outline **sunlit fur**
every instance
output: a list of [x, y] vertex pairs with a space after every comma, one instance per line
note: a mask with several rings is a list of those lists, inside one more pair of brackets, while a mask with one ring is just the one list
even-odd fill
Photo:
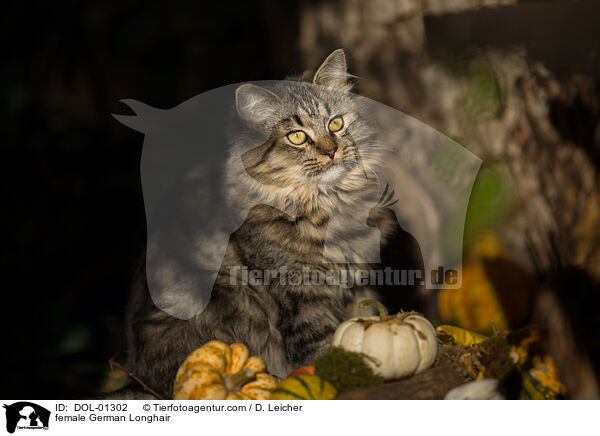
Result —
[[[376, 173], [382, 163], [381, 146], [376, 143], [374, 133], [365, 113], [361, 111], [361, 107], [347, 90], [316, 85], [299, 81], [284, 81], [269, 89], [279, 98], [272, 118], [264, 123], [271, 128], [267, 138], [264, 133], [246, 129], [235, 138], [228, 167], [228, 197], [238, 210], [244, 211], [256, 204], [272, 204], [293, 215], [335, 214], [336, 218], [346, 217], [338, 230], [348, 234], [365, 226], [363, 222], [353, 222], [352, 218], [357, 208], [368, 209], [377, 195]], [[287, 137], [288, 132], [301, 129], [312, 139], [299, 146], [292, 144]], [[344, 126], [339, 132], [331, 133], [327, 127], [330, 120], [337, 116], [343, 116]], [[337, 148], [333, 160], [318, 148], [324, 142], [333, 142]], [[369, 249], [356, 243], [354, 250]]]

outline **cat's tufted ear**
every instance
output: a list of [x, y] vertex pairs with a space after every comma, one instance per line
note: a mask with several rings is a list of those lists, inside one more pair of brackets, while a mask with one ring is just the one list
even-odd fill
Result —
[[346, 57], [343, 49], [337, 49], [328, 56], [316, 72], [313, 79], [313, 83], [317, 85], [327, 86], [346, 90], [350, 90], [352, 86], [348, 80], [350, 76], [347, 71]]
[[277, 95], [265, 88], [251, 84], [244, 84], [237, 88], [236, 93], [236, 109], [241, 118], [254, 127], [264, 127], [273, 125], [279, 120], [275, 120], [279, 101]]

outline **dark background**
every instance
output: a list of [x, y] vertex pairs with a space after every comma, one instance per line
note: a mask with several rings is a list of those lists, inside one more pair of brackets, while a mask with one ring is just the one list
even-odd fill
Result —
[[[5, 4], [0, 19], [0, 128], [1, 158], [2, 252], [3, 378], [1, 396], [5, 398], [81, 398], [97, 394], [109, 371], [107, 359], [126, 348], [123, 318], [133, 271], [145, 242], [145, 223], [139, 168], [143, 136], [117, 122], [110, 113], [130, 113], [118, 100], [129, 97], [159, 108], [169, 108], [214, 87], [242, 81], [278, 79], [317, 65], [307, 65], [298, 48], [299, 10], [316, 1], [218, 1], [206, 2], [173, 0], [168, 2], [123, 0], [115, 3], [60, 1], [50, 3], [14, 2]], [[598, 4], [588, 1], [575, 6], [573, 2], [554, 2], [550, 9], [528, 1], [518, 8], [499, 11], [476, 11], [425, 20], [429, 50], [469, 51], [474, 46], [509, 46], [517, 44], [561, 74], [576, 71], [599, 76]], [[577, 126], [581, 116], [591, 118], [587, 124], [596, 126], [596, 114], [566, 109], [563, 118]], [[326, 54], [340, 45], [334, 39], [318, 49]], [[598, 163], [598, 147], [589, 153]], [[381, 73], [373, 65], [374, 77]]]
[[[143, 136], [116, 122], [111, 113], [128, 114], [129, 110], [118, 100], [132, 97], [158, 108], [169, 108], [210, 89], [235, 82], [282, 77], [300, 67], [291, 42], [284, 56], [273, 56], [273, 44], [287, 44], [297, 30], [293, 20], [275, 24], [269, 15], [284, 5], [243, 1], [211, 2], [210, 8], [198, 1], [91, 3], [57, 1], [48, 3], [14, 2], [5, 5], [1, 20], [2, 67], [0, 72], [2, 165], [3, 181], [1, 191], [4, 236], [2, 254], [3, 378], [1, 391], [4, 398], [75, 398], [97, 393], [108, 370], [107, 358], [126, 348], [123, 319], [132, 273], [145, 242], [145, 224], [139, 167]], [[273, 25], [277, 26], [278, 39], [268, 38]], [[293, 18], [294, 4], [285, 7]]]

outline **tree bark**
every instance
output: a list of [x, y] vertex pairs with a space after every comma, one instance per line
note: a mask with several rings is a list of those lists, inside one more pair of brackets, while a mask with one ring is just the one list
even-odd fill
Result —
[[343, 393], [336, 398], [339, 400], [366, 400], [377, 399], [384, 400], [443, 399], [448, 391], [473, 379], [468, 373], [462, 365], [449, 361], [447, 361], [435, 367], [430, 368], [424, 372], [402, 380], [394, 382], [386, 383], [382, 385], [370, 388], [363, 388], [349, 391]]

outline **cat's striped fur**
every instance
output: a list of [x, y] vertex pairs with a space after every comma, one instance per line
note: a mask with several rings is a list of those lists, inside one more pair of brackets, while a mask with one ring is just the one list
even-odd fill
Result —
[[[245, 266], [252, 270], [276, 270], [284, 266], [291, 270], [341, 268], [340, 264], [325, 266], [323, 255], [326, 233], [329, 232], [328, 254], [337, 259], [341, 257], [350, 262], [367, 257], [379, 250], [379, 238], [375, 244], [365, 234], [365, 222], [357, 218], [356, 211], [370, 208], [377, 200], [378, 186], [372, 174], [379, 166], [381, 158], [366, 118], [347, 93], [350, 89], [343, 50], [337, 50], [329, 56], [310, 81], [297, 80], [287, 81], [268, 89], [252, 85], [241, 85], [236, 94], [237, 111], [247, 128], [234, 139], [227, 167], [226, 190], [227, 199], [236, 210], [250, 211], [242, 226], [232, 235], [207, 308], [199, 315], [189, 320], [176, 319], [155, 307], [150, 298], [142, 275], [132, 301], [130, 313], [131, 370], [146, 383], [166, 397], [171, 396], [173, 378], [177, 367], [190, 351], [211, 339], [243, 343], [266, 360], [269, 371], [283, 377], [293, 368], [309, 362], [328, 346], [336, 325], [351, 315], [357, 299], [371, 295], [373, 291], [360, 287], [348, 289], [338, 285], [282, 284], [278, 278], [265, 285], [230, 283], [231, 266]], [[286, 133], [299, 129], [305, 131], [311, 140], [301, 146], [290, 144]], [[335, 134], [327, 130], [328, 121], [334, 116], [343, 116], [344, 128]], [[384, 226], [379, 228], [385, 236]]]

